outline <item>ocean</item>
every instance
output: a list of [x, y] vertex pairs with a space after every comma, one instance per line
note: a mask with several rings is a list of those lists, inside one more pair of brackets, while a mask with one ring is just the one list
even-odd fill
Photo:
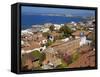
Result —
[[72, 17], [58, 16], [49, 16], [45, 15], [47, 16], [41, 15], [22, 15], [21, 18], [21, 25], [22, 29], [26, 29], [31, 27], [33, 25], [42, 25], [46, 23], [60, 24], [62, 24], [74, 21], [75, 22], [79, 22], [83, 20], [83, 18], [76, 17]]

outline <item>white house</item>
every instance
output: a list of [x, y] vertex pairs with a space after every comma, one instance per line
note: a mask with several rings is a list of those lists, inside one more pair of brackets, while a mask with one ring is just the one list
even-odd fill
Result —
[[80, 38], [80, 46], [84, 46], [82, 45], [90, 43], [92, 42], [89, 40], [87, 40], [86, 36], [91, 32], [87, 32], [77, 31], [71, 34], [75, 36], [75, 40], [76, 39]]
[[47, 39], [43, 39], [45, 40], [42, 40], [42, 44], [46, 44], [47, 43]]
[[93, 28], [89, 28], [90, 31], [93, 31], [95, 29]]
[[85, 35], [83, 34], [85, 33], [80, 33], [80, 46], [84, 45], [85, 44], [89, 44], [93, 42], [91, 40], [87, 40]]
[[49, 30], [49, 28], [43, 28], [39, 31], [46, 32], [50, 31]]
[[34, 35], [33, 34], [30, 30], [29, 32], [29, 29], [25, 29], [27, 30], [22, 30], [21, 33], [21, 35], [28, 34]]
[[53, 42], [54, 40], [54, 38], [51, 34], [48, 39]]
[[80, 37], [80, 46], [84, 45], [85, 43], [86, 45], [86, 36], [82, 36], [84, 37]]
[[66, 42], [69, 41], [69, 38], [65, 38], [65, 39], [60, 40]]
[[21, 41], [21, 45], [24, 45], [24, 41]]
[[77, 24], [77, 23], [73, 21], [70, 23], [73, 24], [75, 27]]
[[59, 30], [61, 27], [62, 26], [58, 24], [54, 24], [55, 29], [54, 27], [55, 30]]

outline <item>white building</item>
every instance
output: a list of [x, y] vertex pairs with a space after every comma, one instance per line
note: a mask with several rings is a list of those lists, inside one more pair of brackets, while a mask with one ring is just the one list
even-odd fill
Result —
[[59, 30], [61, 27], [62, 26], [58, 24], [54, 24], [55, 30]]
[[82, 35], [84, 36], [80, 36], [80, 46], [81, 46], [85, 44], [86, 44], [86, 36]]
[[43, 28], [39, 31], [46, 32], [50, 31], [49, 30], [49, 28]]
[[27, 30], [22, 30], [21, 33], [21, 35], [28, 34], [34, 35], [33, 34], [29, 29], [25, 29]]
[[75, 26], [77, 26], [77, 23], [73, 21], [70, 23]]
[[77, 31], [72, 34], [73, 35], [74, 35], [76, 40], [77, 39], [79, 38], [80, 40], [80, 46], [83, 46], [85, 44], [90, 44], [91, 42], [91, 40], [87, 40], [87, 37], [86, 36], [91, 32], [85, 32]]
[[65, 38], [65, 39], [60, 40], [66, 42], [69, 41], [69, 38]]
[[54, 40], [54, 38], [51, 34], [48, 39], [53, 42]]
[[87, 40], [86, 35], [85, 37], [84, 32], [81, 32], [80, 35], [80, 46], [84, 46], [83, 45], [92, 43], [92, 41], [91, 40]]
[[22, 39], [21, 41], [21, 45], [24, 45], [24, 41]]

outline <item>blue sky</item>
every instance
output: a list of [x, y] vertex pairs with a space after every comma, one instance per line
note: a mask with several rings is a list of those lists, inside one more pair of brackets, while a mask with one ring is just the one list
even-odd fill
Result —
[[70, 15], [83, 16], [92, 16], [90, 15], [94, 16], [95, 14], [95, 10], [87, 10], [73, 9], [64, 9], [60, 8], [62, 9], [58, 8], [53, 8], [39, 7], [35, 7], [27, 6], [23, 6], [22, 5], [21, 10], [22, 15], [26, 15], [39, 14], [63, 14]]

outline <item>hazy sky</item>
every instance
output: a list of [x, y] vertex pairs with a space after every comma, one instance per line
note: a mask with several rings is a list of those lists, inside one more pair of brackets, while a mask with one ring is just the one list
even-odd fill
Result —
[[64, 14], [71, 15], [84, 16], [92, 16], [90, 15], [94, 16], [95, 14], [95, 10], [87, 10], [73, 9], [64, 9], [60, 8], [62, 9], [58, 8], [54, 8], [40, 7], [35, 7], [27, 6], [23, 6], [22, 5], [21, 10], [22, 15], [26, 15], [39, 14], [49, 14], [47, 13], [52, 14], [54, 13], [59, 14]]

